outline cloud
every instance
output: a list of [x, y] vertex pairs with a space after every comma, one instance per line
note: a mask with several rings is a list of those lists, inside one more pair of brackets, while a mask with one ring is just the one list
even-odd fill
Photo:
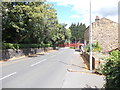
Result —
[[80, 15], [73, 15], [69, 17], [74, 18], [76, 19], [81, 17], [80, 16]]
[[[103, 0], [105, 1], [101, 0], [91, 0], [91, 6], [92, 14], [91, 12], [92, 17], [92, 21], [93, 23], [96, 16], [97, 16], [101, 17], [99, 18], [105, 17], [112, 20], [117, 22], [118, 12], [118, 4], [119, 0]], [[56, 2], [58, 6], [59, 5], [64, 6], [69, 6], [69, 4], [72, 8], [72, 10], [76, 12], [76, 15], [69, 16], [72, 18], [81, 18], [79, 17], [83, 18], [81, 19], [82, 21], [80, 22], [87, 23], [85, 24], [89, 25], [90, 17], [89, 19], [90, 13], [90, 0], [47, 0], [51, 2]]]
[[99, 12], [97, 13], [102, 14], [102, 16], [106, 17], [109, 16], [114, 16], [118, 15], [118, 11], [117, 7], [113, 6], [115, 7], [104, 8], [100, 8]]

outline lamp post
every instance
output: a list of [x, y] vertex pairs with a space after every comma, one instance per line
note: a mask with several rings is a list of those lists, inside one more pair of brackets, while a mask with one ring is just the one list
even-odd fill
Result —
[[89, 37], [90, 45], [90, 70], [92, 73], [92, 27], [91, 14], [91, 0], [90, 1], [90, 26], [89, 30], [90, 28], [89, 32], [89, 36], [90, 38]]

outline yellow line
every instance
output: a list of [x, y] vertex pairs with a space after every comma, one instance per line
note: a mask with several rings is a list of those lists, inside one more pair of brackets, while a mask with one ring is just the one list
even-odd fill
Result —
[[[30, 59], [26, 57], [30, 56], [34, 56], [38, 54], [44, 54], [48, 52], [52, 52], [57, 50], [50, 50], [46, 52], [42, 51], [44, 52], [40, 52], [36, 54], [27, 55], [27, 56], [14, 57], [10, 59], [5, 61], [0, 61], [2, 64], [2, 66], [5, 66], [13, 64], [21, 61], [27, 60]], [[3, 62], [6, 62], [10, 60], [10, 61], [14, 61], [15, 62], [11, 62], [8, 64], [3, 64]], [[19, 59], [21, 60], [18, 60]]]
[[2, 66], [6, 66], [19, 62], [29, 59], [27, 58], [22, 58], [24, 59], [14, 61], [7, 64], [2, 64]]

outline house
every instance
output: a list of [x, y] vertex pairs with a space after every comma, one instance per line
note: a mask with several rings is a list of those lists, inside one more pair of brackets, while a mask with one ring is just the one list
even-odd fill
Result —
[[[98, 40], [98, 42], [100, 45], [102, 49], [102, 51], [110, 51], [114, 49], [118, 48], [118, 35], [119, 37], [118, 32], [118, 23], [117, 23], [106, 18], [102, 18], [100, 19], [97, 15], [95, 21], [95, 22], [92, 23], [92, 43], [96, 43]], [[84, 34], [84, 43], [87, 44], [89, 43], [89, 30], [90, 30], [89, 26], [88, 26]]]

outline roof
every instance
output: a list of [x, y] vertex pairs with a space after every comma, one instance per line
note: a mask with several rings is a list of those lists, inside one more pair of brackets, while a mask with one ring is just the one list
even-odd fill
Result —
[[[96, 24], [99, 20], [100, 21], [100, 22], [106, 20], [104, 21], [108, 21], [114, 23], [118, 23], [116, 22], [115, 22], [107, 18], [104, 17], [102, 18], [101, 19], [92, 23], [92, 26], [95, 22]], [[89, 28], [90, 25], [86, 28], [85, 32], [90, 29]]]

